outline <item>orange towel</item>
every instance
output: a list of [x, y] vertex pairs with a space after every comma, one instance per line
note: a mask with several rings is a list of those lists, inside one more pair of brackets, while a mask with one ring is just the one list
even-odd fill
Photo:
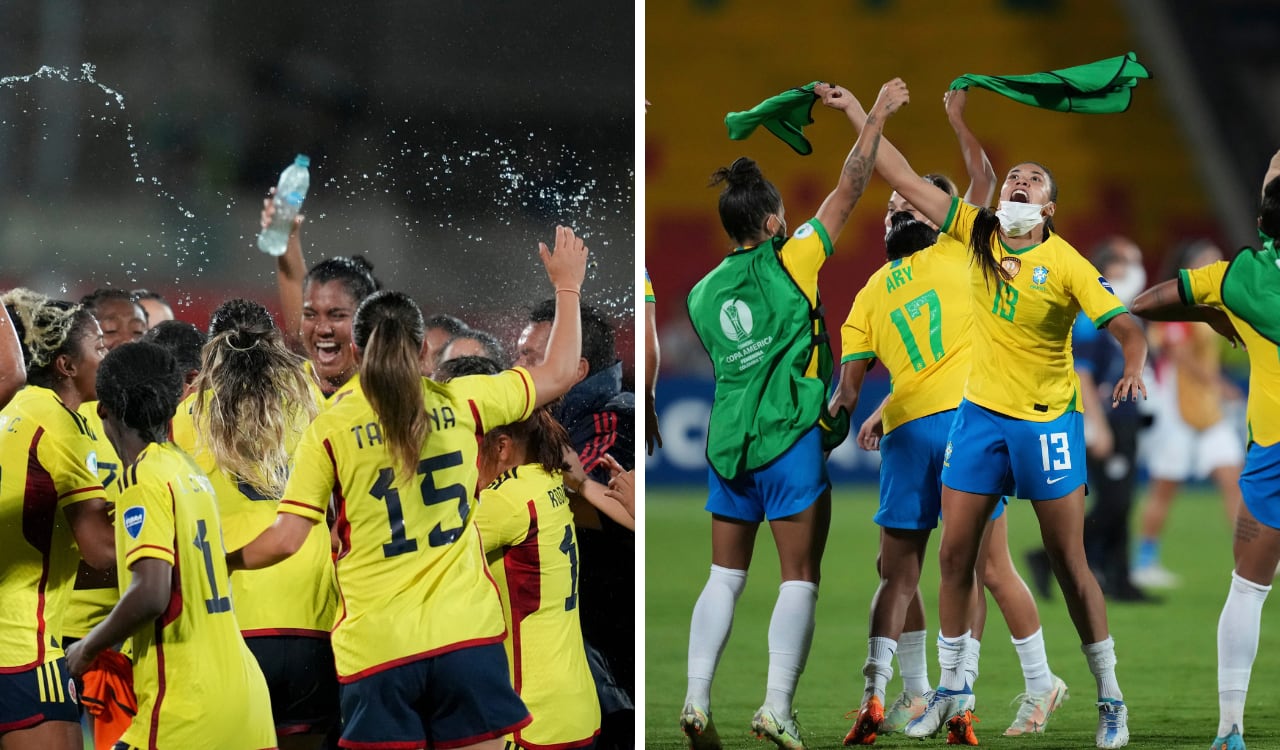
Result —
[[129, 727], [137, 711], [137, 702], [133, 687], [132, 663], [118, 651], [106, 650], [97, 657], [83, 676], [84, 685], [81, 701], [86, 710], [93, 718], [94, 750], [110, 750]]

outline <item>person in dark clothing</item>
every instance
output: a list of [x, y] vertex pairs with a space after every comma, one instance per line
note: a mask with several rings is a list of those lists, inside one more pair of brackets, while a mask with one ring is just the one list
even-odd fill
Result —
[[[589, 660], [601, 702], [602, 726], [596, 749], [634, 747], [635, 621], [635, 576], [634, 533], [589, 506], [575, 512], [582, 566], [579, 581], [581, 622]], [[594, 307], [581, 306], [582, 346], [578, 383], [552, 408], [552, 414], [564, 426], [583, 467], [591, 478], [608, 485], [611, 475], [601, 458], [607, 453], [627, 470], [634, 468], [635, 431], [634, 426], [635, 394], [622, 389], [622, 362], [617, 358], [614, 329]], [[554, 315], [553, 299], [535, 306], [517, 343], [516, 366], [536, 365], [543, 358]]]

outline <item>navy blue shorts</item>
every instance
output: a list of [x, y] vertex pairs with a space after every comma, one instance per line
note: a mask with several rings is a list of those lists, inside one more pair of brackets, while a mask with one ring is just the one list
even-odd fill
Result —
[[529, 724], [533, 719], [511, 684], [507, 659], [503, 646], [499, 643], [464, 648], [390, 668], [340, 686], [343, 731], [339, 746], [356, 750], [369, 750], [426, 744], [431, 748], [442, 749], [464, 746], [504, 736]]
[[942, 484], [955, 490], [983, 495], [1009, 495], [1034, 500], [1051, 500], [1065, 496], [1086, 483], [1085, 444], [1083, 434], [1083, 417], [1080, 412], [1070, 411], [1049, 422], [1037, 422], [1006, 416], [964, 400], [958, 408], [945, 451]]
[[63, 721], [79, 723], [79, 713], [77, 696], [64, 659], [60, 656], [57, 660], [23, 672], [0, 674], [0, 734], [32, 727], [48, 721]]
[[245, 643], [256, 659], [265, 677], [271, 698], [273, 718], [278, 736], [298, 734], [324, 734], [338, 722], [339, 711], [337, 679], [332, 649], [327, 639], [298, 636], [256, 636], [245, 638]]
[[723, 479], [712, 469], [708, 469], [709, 494], [705, 509], [714, 514], [751, 522], [771, 521], [797, 514], [806, 509], [831, 488], [825, 457], [821, 445], [821, 430], [816, 426], [780, 456], [761, 468], [747, 472], [732, 480]]
[[1265, 447], [1251, 442], [1247, 451], [1243, 471], [1239, 482], [1245, 504], [1251, 514], [1260, 522], [1272, 528], [1280, 529], [1280, 443]]

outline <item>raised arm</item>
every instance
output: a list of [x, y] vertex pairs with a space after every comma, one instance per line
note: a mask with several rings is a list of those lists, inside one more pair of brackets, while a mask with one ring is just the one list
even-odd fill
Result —
[[[914, 171], [901, 152], [886, 138], [881, 138], [875, 165], [876, 172], [889, 183], [892, 188], [938, 226], [944, 225], [951, 206], [951, 197], [944, 191], [922, 178]], [[854, 127], [861, 132], [870, 118], [855, 99], [845, 111]]]
[[[859, 136], [843, 165], [837, 185], [823, 202], [816, 215], [833, 243], [846, 224], [852, 210], [862, 195], [872, 173], [885, 120], [909, 101], [909, 92], [901, 79], [895, 79], [883, 85], [870, 114], [863, 116], [864, 125], [858, 128]], [[856, 106], [861, 109], [853, 95], [845, 88], [828, 84], [820, 84], [813, 89], [827, 107], [848, 112], [849, 108]]]
[[1271, 160], [1262, 184], [1263, 190], [1274, 179], [1280, 176], [1280, 151], [1277, 151]]
[[[287, 344], [294, 350], [301, 351], [300, 327], [303, 310], [303, 287], [306, 271], [300, 236], [304, 216], [300, 214], [295, 217], [288, 239], [285, 253], [277, 258], [276, 278], [282, 313], [281, 327]], [[263, 229], [270, 225], [275, 209], [273, 198], [274, 186], [265, 200], [260, 217], [260, 224]]]
[[557, 226], [554, 251], [548, 249], [545, 243], [539, 243], [540, 255], [555, 292], [556, 308], [544, 358], [541, 364], [527, 367], [536, 390], [536, 407], [546, 405], [568, 391], [576, 382], [581, 350], [580, 290], [585, 274], [588, 249], [569, 227]]
[[1242, 341], [1230, 319], [1223, 310], [1205, 305], [1189, 305], [1182, 299], [1178, 279], [1170, 279], [1140, 293], [1128, 307], [1132, 314], [1152, 321], [1195, 321], [1208, 323], [1218, 333], [1228, 339], [1233, 347], [1241, 345]]
[[980, 142], [968, 127], [964, 119], [963, 114], [967, 98], [967, 89], [948, 90], [944, 95], [944, 107], [950, 124], [957, 137], [970, 181], [969, 187], [964, 195], [965, 202], [979, 206], [988, 206], [995, 192], [996, 176], [993, 168]]

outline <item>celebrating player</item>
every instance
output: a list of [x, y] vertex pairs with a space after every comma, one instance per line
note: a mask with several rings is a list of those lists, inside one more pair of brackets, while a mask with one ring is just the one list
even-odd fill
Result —
[[[751, 720], [752, 731], [782, 747], [798, 750], [804, 745], [792, 711], [792, 698], [811, 645], [821, 560], [830, 523], [830, 487], [818, 423], [822, 417], [831, 362], [826, 342], [814, 346], [819, 324], [817, 275], [870, 178], [883, 122], [909, 100], [907, 89], [899, 79], [884, 84], [866, 130], [845, 159], [839, 180], [814, 217], [788, 238], [781, 196], [752, 160], [744, 157], [715, 173], [712, 184], [725, 183], [718, 202], [721, 221], [737, 248], [693, 288], [688, 301], [691, 321], [712, 359], [718, 382], [708, 430], [709, 496], [706, 507], [712, 514], [712, 563], [710, 576], [694, 608], [690, 631], [687, 692], [679, 723], [695, 750], [720, 746], [710, 711], [710, 686], [730, 631], [736, 601], [743, 590], [759, 524], [768, 519], [778, 549], [782, 581], [770, 628], [770, 663], [765, 702]], [[825, 104], [839, 110], [853, 99], [843, 88], [821, 83], [815, 90]]]
[[124, 747], [214, 747], [241, 750], [274, 747], [275, 739], [265, 681], [257, 664], [241, 638], [231, 602], [229, 581], [221, 549], [221, 527], [212, 486], [190, 457], [167, 439], [168, 427], [183, 390], [183, 377], [171, 355], [155, 344], [122, 344], [104, 360], [97, 376], [99, 407], [107, 436], [126, 466], [119, 475], [117, 554], [123, 596], [107, 618], [68, 650], [67, 664], [73, 674], [80, 675], [102, 650], [131, 637], [138, 713], [120, 741]]
[[541, 245], [542, 258], [556, 291], [557, 313], [545, 361], [540, 365], [438, 384], [418, 374], [424, 322], [416, 304], [402, 293], [379, 292], [361, 304], [352, 333], [359, 354], [361, 386], [314, 421], [301, 441], [275, 524], [256, 539], [227, 557], [233, 568], [258, 569], [282, 560], [299, 550], [314, 524], [322, 523], [331, 497], [336, 501], [340, 616], [332, 636], [341, 691], [344, 744], [473, 747], [498, 750], [502, 737], [529, 723], [529, 714], [511, 687], [502, 641], [505, 635], [501, 609], [470, 512], [477, 481], [477, 436], [496, 426], [526, 419], [536, 408], [563, 394], [573, 384], [580, 353], [579, 297], [588, 251], [570, 228], [558, 226], [554, 254]]
[[[971, 368], [944, 454], [942, 508], [945, 523], [939, 553], [941, 572], [938, 644], [942, 681], [924, 714], [906, 727], [909, 736], [927, 736], [972, 706], [972, 693], [963, 671], [976, 584], [975, 569], [983, 527], [1003, 494], [1032, 499], [1047, 550], [1097, 684], [1099, 719], [1095, 740], [1099, 748], [1123, 747], [1128, 743], [1127, 709], [1115, 675], [1115, 650], [1107, 626], [1105, 601], [1086, 560], [1082, 540], [1085, 488], [1083, 427], [1068, 335], [1077, 312], [1083, 308], [1097, 327], [1106, 327], [1124, 348], [1125, 372], [1113, 391], [1113, 402], [1146, 394], [1142, 378], [1147, 346], [1141, 330], [1090, 263], [1052, 230], [1058, 188], [1048, 170], [1034, 161], [1017, 164], [1008, 172], [1000, 191], [999, 212], [968, 205], [919, 177], [898, 150], [885, 141], [875, 167], [891, 186], [949, 235], [971, 249], [970, 295], [973, 308]], [[860, 127], [863, 109], [855, 104], [846, 110]]]
[[1280, 151], [1273, 156], [1265, 178], [1258, 224], [1263, 250], [1244, 249], [1233, 262], [1221, 261], [1199, 268], [1181, 271], [1177, 279], [1163, 282], [1135, 299], [1133, 312], [1151, 320], [1178, 320], [1207, 322], [1234, 343], [1243, 342], [1249, 355], [1251, 385], [1246, 406], [1250, 438], [1240, 485], [1244, 496], [1236, 521], [1232, 583], [1217, 627], [1220, 722], [1210, 750], [1244, 750], [1244, 709], [1251, 673], [1259, 643], [1261, 613], [1280, 560], [1280, 516], [1277, 501], [1280, 478], [1280, 369], [1275, 354], [1280, 338], [1273, 302], [1280, 260], [1275, 241], [1280, 237]]

